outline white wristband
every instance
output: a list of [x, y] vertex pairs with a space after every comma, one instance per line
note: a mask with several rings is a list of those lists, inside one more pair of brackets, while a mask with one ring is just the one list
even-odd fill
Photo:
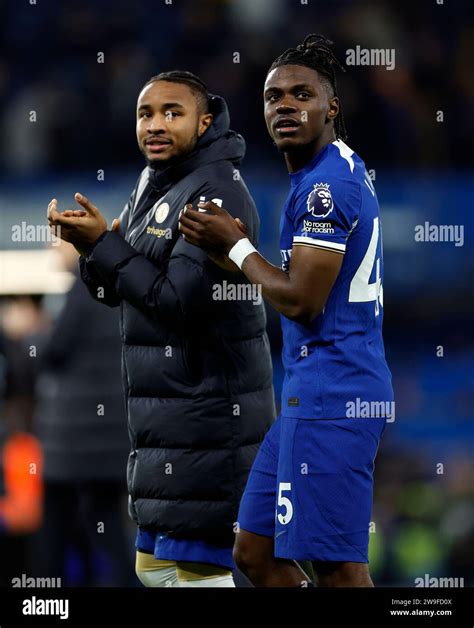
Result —
[[251, 243], [248, 238], [243, 238], [238, 241], [232, 248], [228, 253], [228, 257], [241, 269], [244, 261], [248, 255], [252, 253], [257, 251]]

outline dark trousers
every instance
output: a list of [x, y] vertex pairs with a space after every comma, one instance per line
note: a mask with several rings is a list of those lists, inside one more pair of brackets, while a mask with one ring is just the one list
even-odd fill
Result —
[[38, 534], [37, 561], [37, 576], [61, 578], [62, 586], [77, 584], [81, 586], [130, 586], [136, 583], [134, 568], [133, 533], [135, 526], [127, 520], [126, 509], [126, 498], [123, 481], [105, 481], [53, 482], [45, 480], [44, 520], [42, 528]]

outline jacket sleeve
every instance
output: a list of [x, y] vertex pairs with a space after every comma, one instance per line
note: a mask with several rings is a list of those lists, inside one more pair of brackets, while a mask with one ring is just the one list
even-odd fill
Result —
[[[215, 309], [212, 297], [213, 285], [230, 276], [235, 281], [235, 274], [224, 271], [210, 260], [204, 251], [188, 243], [180, 235], [177, 239], [167, 265], [159, 268], [136, 250], [117, 233], [107, 232], [95, 246], [88, 259], [93, 265], [104, 284], [112, 286], [119, 298], [124, 299], [145, 314], [152, 321], [165, 320], [174, 327], [179, 326], [197, 315], [203, 315]], [[215, 189], [207, 191], [206, 198], [222, 198], [224, 206], [234, 217], [238, 217], [247, 224], [252, 220], [249, 226], [249, 236], [255, 240], [255, 219], [256, 211], [249, 195], [245, 194], [225, 191], [220, 194]], [[189, 201], [196, 205], [199, 195]]]
[[[80, 275], [90, 294], [95, 300], [110, 307], [116, 307], [120, 305], [121, 299], [114, 286], [105, 276], [101, 275], [95, 267], [94, 261], [89, 254], [87, 257], [81, 256], [79, 260]], [[121, 224], [120, 233], [124, 235], [129, 214], [131, 200], [125, 206], [119, 218]], [[95, 246], [96, 248], [100, 242], [109, 232], [105, 232], [98, 240]]]

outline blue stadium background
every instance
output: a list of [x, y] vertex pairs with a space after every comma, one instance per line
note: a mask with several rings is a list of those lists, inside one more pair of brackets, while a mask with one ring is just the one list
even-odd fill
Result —
[[[11, 226], [21, 221], [42, 224], [48, 201], [55, 195], [63, 206], [70, 204], [75, 190], [85, 192], [110, 219], [118, 215], [130, 192], [143, 163], [134, 138], [134, 107], [140, 87], [152, 75], [167, 69], [188, 69], [202, 76], [212, 91], [228, 99], [233, 128], [245, 135], [248, 153], [242, 171], [261, 215], [261, 251], [278, 265], [278, 217], [288, 186], [284, 165], [267, 136], [262, 113], [262, 87], [267, 68], [277, 54], [300, 41], [310, 31], [330, 35], [341, 58], [354, 46], [396, 49], [396, 69], [350, 66], [338, 82], [351, 145], [372, 169], [382, 212], [385, 264], [384, 300], [386, 353], [393, 373], [397, 408], [396, 421], [388, 426], [378, 459], [371, 540], [372, 573], [376, 583], [413, 586], [415, 578], [425, 574], [463, 577], [472, 584], [474, 541], [473, 381], [474, 351], [472, 328], [474, 267], [472, 245], [474, 182], [472, 177], [474, 134], [472, 66], [474, 47], [473, 3], [461, 0], [440, 5], [433, 1], [341, 0], [303, 4], [296, 0], [174, 1], [66, 1], [52, 0], [34, 6], [10, 1], [0, 6], [0, 20], [4, 52], [0, 61], [0, 208], [0, 251], [42, 248], [41, 244], [11, 242]], [[464, 226], [464, 244], [415, 241], [414, 229], [426, 223]], [[268, 307], [277, 398], [281, 387], [280, 335], [277, 315]], [[60, 296], [47, 296], [43, 305], [54, 313]], [[39, 112], [36, 124], [27, 119], [30, 110]], [[97, 63], [97, 52], [104, 52], [105, 64]], [[104, 170], [104, 181], [97, 181], [97, 170]], [[240, 52], [240, 63], [232, 63], [235, 51]], [[437, 111], [443, 111], [443, 122], [436, 121]]]

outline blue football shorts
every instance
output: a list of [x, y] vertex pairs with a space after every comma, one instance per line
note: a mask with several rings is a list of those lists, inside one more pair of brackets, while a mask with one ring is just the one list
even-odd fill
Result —
[[297, 560], [356, 562], [368, 563], [369, 528], [372, 505], [374, 461], [381, 436], [386, 426], [385, 418], [303, 419], [280, 416], [269, 430], [260, 448], [251, 470], [239, 510], [238, 521], [240, 528], [256, 534], [275, 538], [275, 557]]

